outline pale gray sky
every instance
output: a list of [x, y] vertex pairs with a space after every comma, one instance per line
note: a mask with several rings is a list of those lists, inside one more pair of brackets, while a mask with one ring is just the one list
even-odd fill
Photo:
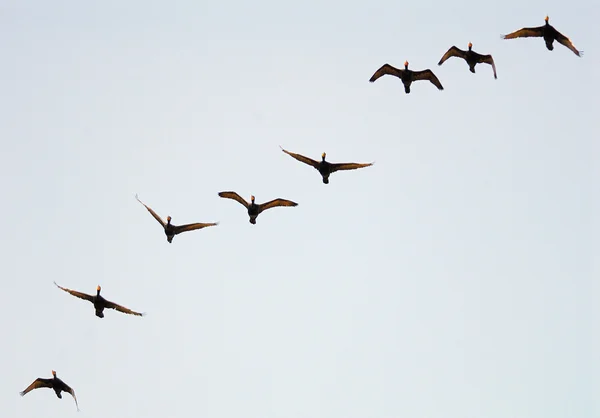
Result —
[[[0, 393], [2, 418], [61, 417], [77, 415], [71, 396], [58, 400], [51, 390], [39, 389], [22, 398], [17, 394], [37, 377], [49, 377], [52, 369], [76, 390], [82, 416], [253, 418], [579, 418], [600, 416], [598, 392], [599, 309], [591, 303], [598, 298], [599, 249], [598, 148], [598, 58], [597, 1], [449, 2], [346, 1], [98, 2], [5, 0], [0, 7], [2, 56], [0, 97], [4, 234], [0, 242], [5, 292], [0, 316], [4, 356]], [[501, 40], [499, 35], [542, 23], [545, 15], [586, 54], [580, 59], [560, 44], [549, 52], [541, 39]], [[400, 80], [388, 76], [369, 84], [372, 73], [386, 62], [401, 68], [406, 59], [414, 70], [431, 68], [446, 90], [418, 81], [407, 96]], [[334, 174], [325, 186], [315, 170], [282, 153], [278, 146], [317, 159], [324, 150], [332, 162], [376, 162], [372, 168]], [[58, 290], [53, 283], [92, 294], [99, 283], [105, 298], [148, 314], [144, 319], [106, 310], [104, 320], [95, 317], [92, 305]], [[254, 227], [241, 205], [216, 196], [225, 189], [263, 202], [280, 196], [300, 203], [296, 208], [277, 208], [261, 214]], [[220, 226], [178, 235], [169, 245], [159, 225], [134, 198], [135, 193], [162, 216], [172, 215], [174, 224], [220, 221]], [[440, 67], [436, 63], [452, 44], [464, 49], [470, 40], [476, 52], [493, 54], [499, 75], [495, 81], [489, 66], [479, 64], [472, 75], [464, 61], [453, 58]]]

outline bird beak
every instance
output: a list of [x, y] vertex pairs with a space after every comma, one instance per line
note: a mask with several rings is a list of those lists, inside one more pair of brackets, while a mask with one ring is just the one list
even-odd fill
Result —
[[545, 19], [546, 22], [548, 22], [549, 18], [549, 16], [546, 16]]
[[407, 67], [409, 63], [407, 62], [409, 61], [405, 61], [404, 65], [406, 66], [404, 67]]
[[100, 291], [101, 290], [101, 286], [99, 284], [97, 287], [97, 291]]
[[326, 157], [326, 153], [324, 151], [322, 154], [322, 158], [325, 158]]
[[472, 43], [470, 42], [469, 41], [468, 47], [471, 48], [472, 47]]

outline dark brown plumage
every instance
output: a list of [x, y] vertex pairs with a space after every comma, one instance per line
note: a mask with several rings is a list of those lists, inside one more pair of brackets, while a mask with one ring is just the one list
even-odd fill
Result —
[[106, 309], [114, 309], [120, 312], [132, 315], [140, 316], [144, 316], [146, 314], [133, 311], [127, 308], [112, 302], [105, 299], [100, 295], [101, 288], [98, 284], [97, 289], [97, 295], [91, 295], [66, 288], [60, 286], [55, 282], [53, 283], [62, 290], [76, 297], [92, 302], [95, 308], [96, 316], [102, 318], [104, 317], [103, 310]]
[[401, 79], [404, 85], [406, 94], [410, 93], [410, 87], [412, 82], [420, 80], [428, 80], [440, 90], [444, 89], [438, 78], [435, 75], [430, 69], [419, 71], [413, 71], [408, 69], [408, 61], [404, 62], [405, 69], [398, 69], [386, 63], [375, 72], [369, 81], [373, 82], [384, 75], [392, 75]]
[[555, 29], [552, 25], [549, 24], [549, 17], [545, 16], [545, 25], [537, 27], [523, 28], [521, 29], [506, 35], [500, 35], [504, 39], [510, 39], [528, 37], [543, 37], [546, 44], [547, 49], [551, 51], [554, 49], [553, 42], [556, 41], [570, 49], [574, 54], [580, 57], [583, 55], [583, 51], [579, 51], [568, 38]]
[[458, 57], [464, 59], [467, 63], [471, 72], [475, 74], [475, 68], [476, 64], [481, 63], [486, 63], [492, 66], [494, 78], [497, 79], [496, 69], [494, 61], [492, 55], [483, 55], [472, 51], [472, 44], [473, 43], [469, 42], [467, 51], [462, 50], [455, 46], [452, 46], [443, 56], [438, 63], [440, 66], [448, 59], [452, 57]]
[[255, 204], [255, 197], [251, 195], [251, 204], [246, 201], [239, 195], [235, 192], [231, 191], [218, 192], [219, 197], [235, 200], [247, 208], [248, 214], [250, 218], [249, 221], [252, 224], [256, 224], [256, 219], [259, 214], [268, 209], [275, 207], [294, 207], [298, 205], [298, 204], [292, 201], [279, 198], [270, 201], [265, 203], [259, 204]]
[[163, 227], [168, 242], [172, 243], [174, 236], [183, 232], [190, 231], [207, 227], [214, 226], [218, 225], [218, 222], [212, 223], [196, 223], [181, 225], [175, 225], [171, 224], [171, 216], [167, 216], [167, 222], [164, 222], [161, 217], [148, 206], [141, 201], [136, 194], [136, 198], [150, 213]]
[[58, 398], [62, 399], [61, 392], [65, 392], [71, 394], [75, 401], [78, 412], [79, 411], [77, 399], [74, 390], [64, 382], [60, 379], [56, 377], [56, 373], [53, 369], [52, 372], [53, 378], [38, 378], [31, 383], [27, 388], [20, 393], [21, 397], [22, 396], [35, 389], [40, 388], [50, 388], [54, 390]]
[[332, 163], [325, 161], [326, 155], [325, 151], [322, 155], [322, 161], [316, 161], [305, 156], [287, 151], [280, 146], [283, 152], [289, 155], [295, 159], [311, 166], [318, 170], [322, 177], [323, 183], [328, 184], [329, 182], [329, 176], [334, 172], [342, 170], [351, 170], [370, 166], [374, 163]]

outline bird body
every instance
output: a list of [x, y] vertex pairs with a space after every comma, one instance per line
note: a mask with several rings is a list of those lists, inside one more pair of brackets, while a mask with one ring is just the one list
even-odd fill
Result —
[[68, 385], [56, 376], [56, 373], [53, 369], [52, 372], [53, 378], [38, 378], [31, 383], [27, 388], [20, 393], [21, 397], [22, 396], [35, 389], [40, 388], [51, 388], [55, 391], [56, 395], [59, 399], [62, 399], [62, 395], [61, 392], [66, 392], [71, 394], [75, 401], [78, 412], [79, 411], [77, 399], [74, 390]]
[[322, 155], [322, 161], [317, 161], [296, 153], [292, 153], [284, 149], [280, 146], [283, 152], [289, 155], [299, 161], [309, 165], [318, 170], [322, 177], [323, 184], [329, 184], [329, 176], [334, 172], [341, 170], [351, 170], [370, 166], [374, 163], [332, 163], [325, 160], [326, 156], [325, 151]]
[[511, 39], [527, 37], [543, 37], [548, 50], [552, 51], [554, 49], [553, 42], [556, 41], [568, 48], [576, 55], [580, 57], [583, 55], [583, 51], [579, 51], [567, 37], [562, 34], [551, 25], [549, 23], [549, 17], [545, 16], [545, 23], [543, 26], [535, 27], [523, 28], [506, 35], [500, 35], [504, 39]]
[[435, 75], [430, 69], [419, 71], [413, 71], [408, 69], [408, 61], [404, 62], [405, 69], [398, 69], [386, 63], [375, 72], [369, 81], [373, 82], [384, 75], [392, 75], [400, 78], [404, 85], [406, 94], [410, 93], [410, 87], [412, 82], [420, 80], [428, 80], [440, 90], [444, 89], [438, 78]]
[[284, 207], [293, 207], [299, 204], [289, 200], [278, 198], [265, 203], [259, 204], [255, 204], [255, 197], [251, 195], [251, 202], [249, 203], [238, 194], [232, 191], [225, 191], [218, 194], [220, 197], [235, 200], [247, 208], [247, 212], [249, 216], [249, 222], [252, 224], [256, 224], [256, 219], [260, 213], [268, 209], [279, 206]]
[[481, 63], [486, 63], [491, 65], [493, 70], [494, 78], [497, 79], [496, 69], [494, 61], [492, 55], [483, 55], [476, 52], [472, 50], [472, 43], [469, 43], [467, 52], [453, 45], [443, 56], [438, 63], [440, 66], [448, 59], [452, 57], [458, 57], [464, 59], [467, 63], [471, 72], [475, 74], [475, 68], [476, 64]]
[[104, 317], [103, 313], [104, 309], [114, 309], [120, 312], [137, 316], [143, 316], [146, 314], [133, 311], [127, 308], [107, 300], [100, 295], [101, 287], [97, 286], [97, 295], [91, 295], [66, 288], [60, 286], [55, 282], [53, 283], [62, 290], [76, 297], [86, 300], [90, 301], [94, 306], [95, 310], [95, 314], [100, 318]]
[[171, 216], [167, 216], [167, 223], [155, 212], [148, 206], [141, 201], [136, 194], [136, 198], [150, 213], [163, 227], [168, 242], [171, 243], [175, 235], [188, 231], [205, 228], [205, 227], [214, 226], [218, 225], [218, 222], [212, 223], [196, 223], [181, 225], [175, 225], [171, 224]]

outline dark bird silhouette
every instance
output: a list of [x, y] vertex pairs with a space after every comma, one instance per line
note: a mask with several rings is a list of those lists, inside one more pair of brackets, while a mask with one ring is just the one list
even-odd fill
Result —
[[296, 207], [298, 204], [292, 201], [279, 198], [260, 204], [255, 204], [255, 197], [251, 195], [251, 204], [246, 201], [239, 195], [235, 192], [231, 191], [218, 192], [219, 197], [235, 200], [246, 207], [250, 218], [249, 221], [252, 224], [256, 224], [256, 219], [260, 213], [268, 209], [281, 206], [282, 207]]
[[196, 223], [181, 225], [175, 225], [171, 224], [171, 216], [167, 216], [167, 223], [155, 212], [148, 206], [141, 201], [136, 194], [136, 199], [143, 205], [158, 222], [163, 226], [165, 234], [169, 243], [172, 243], [174, 236], [183, 232], [195, 230], [218, 225], [218, 222], [212, 223]]
[[458, 57], [464, 59], [467, 63], [471, 72], [475, 74], [475, 68], [476, 64], [481, 63], [486, 63], [491, 65], [493, 70], [494, 78], [497, 79], [496, 69], [494, 61], [491, 55], [483, 55], [476, 52], [472, 51], [472, 44], [473, 43], [469, 42], [467, 51], [462, 50], [455, 46], [453, 46], [446, 52], [438, 63], [440, 66], [448, 59], [452, 57]]
[[510, 39], [528, 37], [543, 37], [546, 44], [547, 49], [551, 51], [554, 49], [553, 42], [556, 41], [570, 49], [574, 54], [580, 57], [583, 55], [583, 51], [579, 51], [573, 44], [570, 39], [565, 36], [558, 31], [551, 25], [549, 23], [549, 17], [545, 16], [545, 25], [537, 27], [525, 28], [516, 31], [506, 35], [500, 35], [504, 39]]
[[97, 295], [91, 295], [84, 293], [68, 289], [60, 286], [55, 282], [53, 283], [62, 290], [76, 297], [92, 302], [95, 308], [95, 313], [97, 317], [104, 318], [103, 309], [114, 309], [120, 312], [132, 315], [140, 316], [144, 316], [146, 314], [133, 311], [127, 308], [112, 302], [105, 299], [100, 295], [101, 288], [98, 284], [97, 289]]
[[435, 75], [430, 69], [419, 71], [413, 71], [408, 69], [408, 61], [405, 61], [404, 66], [405, 66], [404, 70], [396, 68], [386, 63], [373, 74], [369, 81], [373, 82], [384, 75], [392, 75], [401, 79], [404, 85], [406, 94], [410, 93], [410, 87], [412, 82], [420, 80], [428, 80], [440, 90], [444, 89], [438, 78]]
[[77, 399], [74, 390], [68, 385], [60, 379], [56, 377], [56, 371], [52, 370], [53, 378], [38, 378], [29, 385], [24, 391], [20, 392], [20, 395], [23, 396], [29, 392], [35, 389], [42, 388], [52, 388], [55, 392], [58, 398], [62, 399], [62, 392], [70, 393], [74, 399], [77, 407], [77, 411], [79, 411]]
[[316, 161], [305, 156], [287, 151], [280, 146], [283, 152], [289, 155], [295, 159], [311, 166], [318, 170], [322, 177], [323, 183], [328, 184], [329, 182], [329, 176], [336, 171], [357, 169], [373, 165], [373, 163], [332, 163], [325, 161], [326, 153], [323, 152], [321, 161]]

